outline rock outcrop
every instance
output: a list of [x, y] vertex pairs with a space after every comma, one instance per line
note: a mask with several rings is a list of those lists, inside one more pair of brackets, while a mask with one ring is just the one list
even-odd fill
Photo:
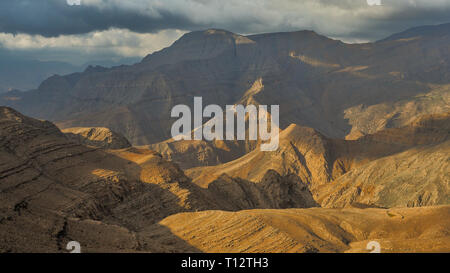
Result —
[[167, 160], [172, 161], [179, 165], [182, 169], [186, 169], [201, 166], [212, 166], [228, 162], [236, 159], [242, 156], [251, 150], [253, 148], [246, 145], [245, 141], [226, 141], [218, 140], [214, 141], [194, 140], [190, 140], [175, 141], [171, 139], [160, 143], [142, 146], [143, 147], [153, 150], [159, 153]]
[[61, 131], [71, 140], [77, 143], [85, 145], [108, 149], [121, 149], [131, 147], [131, 145], [125, 137], [118, 133], [114, 132], [107, 128], [101, 128], [97, 127], [89, 128], [78, 127], [74, 128], [70, 128], [64, 129]]

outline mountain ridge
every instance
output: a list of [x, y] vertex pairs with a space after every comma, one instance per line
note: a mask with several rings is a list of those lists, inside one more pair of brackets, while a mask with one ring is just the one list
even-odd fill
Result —
[[[257, 80], [261, 79], [265, 89], [251, 98], [259, 104], [280, 104], [280, 124], [283, 129], [294, 123], [314, 128], [332, 137], [345, 137], [354, 129], [366, 133], [347, 121], [345, 112], [361, 105], [371, 106], [386, 103], [395, 103], [400, 100], [414, 100], [415, 95], [433, 93], [450, 81], [449, 69], [450, 57], [447, 40], [448, 36], [431, 36], [426, 39], [406, 41], [363, 44], [347, 44], [327, 38], [310, 31], [242, 36], [221, 30], [209, 30], [187, 34], [171, 46], [146, 57], [141, 63], [102, 70], [87, 70], [81, 73], [60, 77], [53, 77], [43, 82], [38, 90], [16, 94], [13, 101], [8, 95], [0, 97], [1, 104], [13, 107], [33, 117], [55, 121], [63, 128], [76, 127], [107, 127], [124, 135], [134, 145], [154, 144], [170, 138], [170, 127], [174, 120], [170, 118], [170, 110], [174, 105], [181, 104], [192, 106], [193, 96], [202, 96], [205, 104], [237, 104]], [[423, 108], [417, 108], [415, 116], [425, 114]], [[401, 113], [405, 105], [401, 105], [392, 114]], [[444, 111], [438, 107], [431, 106], [436, 112]]]

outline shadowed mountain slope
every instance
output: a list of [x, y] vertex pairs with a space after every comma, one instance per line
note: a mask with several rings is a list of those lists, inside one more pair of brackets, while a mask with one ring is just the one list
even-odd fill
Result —
[[[0, 99], [0, 104], [11, 106], [30, 116], [56, 121], [61, 128], [78, 127], [105, 127], [122, 134], [135, 146], [160, 142], [170, 138], [170, 128], [175, 119], [170, 119], [170, 111], [176, 104], [185, 104], [192, 107], [194, 96], [202, 96], [204, 105], [215, 104], [222, 106], [241, 102], [267, 105], [280, 104], [280, 124], [283, 129], [293, 123], [314, 128], [331, 137], [344, 137], [349, 134], [365, 134], [389, 127], [403, 126], [414, 117], [448, 111], [448, 98], [446, 106], [440, 98], [448, 96], [450, 48], [448, 27], [435, 26], [426, 28], [418, 34], [414, 32], [401, 34], [401, 38], [365, 44], [347, 44], [307, 31], [244, 36], [221, 30], [210, 30], [187, 33], [170, 47], [145, 57], [142, 62], [134, 65], [100, 69], [90, 68], [83, 72], [64, 76], [54, 76], [44, 81], [37, 90], [18, 94], [5, 94]], [[417, 96], [427, 96], [435, 100], [426, 101], [427, 107], [421, 107], [424, 102], [417, 102]], [[418, 106], [412, 109], [409, 101], [415, 101]], [[248, 92], [259, 82], [261, 88]], [[375, 125], [369, 117], [375, 115], [377, 120]], [[427, 35], [438, 31], [441, 35]], [[385, 122], [386, 126], [377, 123]], [[402, 113], [408, 113], [406, 118]]]

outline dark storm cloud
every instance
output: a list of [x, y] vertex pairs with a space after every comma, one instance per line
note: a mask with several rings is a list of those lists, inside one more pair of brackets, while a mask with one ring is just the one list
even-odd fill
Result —
[[450, 0], [382, 0], [382, 6], [369, 6], [366, 0], [254, 0], [117, 0], [82, 0], [81, 6], [68, 6], [65, 0], [0, 0], [0, 32], [11, 33], [39, 34], [48, 37], [62, 35], [79, 34], [116, 28], [124, 28], [134, 32], [145, 33], [153, 33], [166, 29], [193, 30], [215, 27], [226, 29], [239, 33], [252, 33], [311, 29], [328, 36], [353, 40], [375, 40], [410, 27], [427, 24], [437, 24], [450, 21]]
[[154, 33], [160, 30], [178, 28], [182, 27], [186, 29], [195, 27], [188, 18], [178, 14], [174, 15], [166, 10], [160, 10], [154, 15], [142, 13], [137, 10], [126, 9], [121, 5], [112, 4], [107, 7], [98, 6], [93, 4], [76, 6], [69, 6], [65, 0], [0, 0], [0, 32], [17, 34], [15, 33], [38, 34], [47, 37], [52, 37], [60, 35], [81, 34], [96, 31], [106, 30], [112, 28], [123, 28], [142, 33]]

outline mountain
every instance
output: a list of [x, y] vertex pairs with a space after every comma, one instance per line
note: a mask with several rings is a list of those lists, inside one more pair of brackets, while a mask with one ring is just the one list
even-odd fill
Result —
[[355, 203], [379, 207], [407, 207], [428, 206], [436, 204], [450, 204], [449, 182], [450, 164], [450, 141], [441, 144], [425, 147], [419, 147], [397, 154], [376, 160], [353, 170], [329, 184], [326, 190], [322, 190], [321, 194], [325, 199], [320, 203], [325, 207], [340, 207]]
[[[217, 29], [187, 33], [170, 47], [146, 56], [140, 63], [113, 67], [89, 66], [84, 71], [63, 76], [55, 75], [42, 82], [38, 89], [25, 92], [14, 90], [0, 96], [0, 117], [0, 252], [66, 252], [67, 241], [81, 242], [83, 252], [367, 252], [367, 242], [378, 241], [383, 252], [449, 252], [450, 176], [450, 72], [449, 25], [413, 29], [374, 43], [346, 44], [309, 31], [261, 34], [245, 36]], [[170, 138], [171, 108], [179, 103], [193, 107], [193, 96], [202, 96], [204, 105], [217, 104], [222, 107], [228, 104], [280, 105], [279, 150], [269, 152], [260, 150], [261, 141], [176, 141]]]
[[147, 150], [127, 149], [109, 153], [101, 149], [95, 149], [77, 144], [69, 140], [52, 123], [29, 118], [9, 108], [1, 107], [0, 112], [0, 122], [1, 176], [0, 233], [1, 241], [0, 246], [1, 252], [16, 251], [37, 252], [60, 251], [71, 238], [67, 233], [86, 230], [79, 239], [94, 244], [104, 251], [112, 250], [108, 248], [114, 241], [108, 241], [97, 233], [104, 233], [119, 237], [116, 242], [137, 250], [138, 246], [133, 234], [128, 228], [136, 229], [142, 225], [150, 224], [171, 214], [182, 211], [188, 211], [197, 206], [208, 208], [215, 207], [205, 204], [208, 198], [199, 197], [200, 203], [192, 202], [193, 195], [203, 195], [198, 191], [191, 196], [188, 180], [177, 167], [165, 161], [157, 154]]
[[70, 63], [58, 61], [43, 61], [24, 56], [15, 52], [0, 48], [0, 93], [16, 90], [26, 91], [36, 89], [42, 81], [56, 74], [59, 75], [64, 75], [85, 70], [87, 67], [99, 65], [106, 67], [111, 67], [126, 64], [131, 64], [141, 61], [136, 58], [121, 58], [116, 61], [96, 60], [80, 65], [75, 65]]
[[[413, 119], [422, 115], [448, 112], [448, 85], [450, 81], [449, 66], [450, 57], [449, 28], [440, 26], [431, 26], [419, 32], [419, 38], [414, 31], [401, 34], [401, 39], [389, 39], [373, 43], [359, 44], [348, 44], [322, 36], [311, 31], [263, 34], [244, 36], [221, 30], [213, 29], [186, 34], [171, 46], [144, 58], [140, 63], [106, 69], [88, 69], [84, 72], [63, 76], [53, 76], [44, 81], [36, 90], [13, 96], [5, 95], [0, 98], [1, 104], [13, 107], [30, 116], [53, 121], [62, 128], [79, 127], [106, 127], [124, 135], [134, 145], [154, 144], [169, 139], [171, 125], [175, 120], [169, 117], [172, 107], [180, 103], [193, 107], [193, 96], [203, 96], [203, 105], [247, 103], [267, 105], [280, 104], [280, 126], [284, 129], [293, 123], [313, 128], [330, 137], [355, 137], [387, 128], [404, 126]], [[441, 35], [431, 35], [437, 31]]]
[[316, 202], [327, 207], [342, 207], [362, 204], [375, 207], [422, 206], [448, 204], [450, 200], [449, 184], [450, 140], [450, 113], [420, 117], [406, 127], [386, 129], [354, 140], [331, 139], [313, 129], [293, 124], [280, 133], [279, 150], [272, 152], [264, 152], [257, 148], [251, 152], [235, 160], [214, 166], [198, 167], [186, 170], [186, 174], [202, 187], [207, 187], [210, 182], [225, 174], [232, 177], [258, 182], [265, 174], [267, 169], [271, 169], [282, 175], [292, 175], [308, 186]]
[[[448, 252], [449, 206], [386, 209], [360, 208], [356, 207], [343, 209], [313, 208], [318, 206], [305, 183], [293, 174], [283, 176], [272, 170], [267, 171], [260, 181], [254, 182], [223, 175], [209, 184], [207, 188], [197, 186], [175, 165], [162, 159], [161, 155], [147, 149], [133, 147], [113, 150], [83, 146], [70, 140], [50, 122], [29, 118], [10, 108], [0, 107], [0, 116], [0, 252], [65, 252], [67, 242], [75, 240], [81, 243], [83, 252], [368, 252], [365, 245], [372, 240], [379, 241], [383, 252]], [[427, 117], [418, 121], [413, 125], [419, 137], [411, 141], [422, 143], [432, 130], [438, 132], [431, 138], [438, 142], [445, 141], [438, 128], [449, 131], [444, 117]], [[285, 134], [289, 135], [298, 130], [321, 137], [311, 129], [290, 127]], [[374, 138], [380, 140], [391, 134], [384, 133]], [[398, 138], [389, 138], [389, 143], [398, 143]]]
[[426, 37], [441, 37], [447, 35], [450, 29], [450, 23], [446, 23], [448, 24], [435, 25], [431, 25], [415, 27], [407, 30], [406, 31], [394, 34], [385, 39], [379, 41], [379, 42], [394, 41], [404, 39], [420, 39]]
[[27, 57], [18, 56], [0, 48], [0, 93], [1, 93], [17, 89], [20, 90], [28, 90], [35, 89], [44, 80], [55, 74], [59, 74], [62, 75], [72, 73], [79, 70], [80, 68], [74, 65], [65, 62], [47, 61], [41, 61], [25, 58]]
[[218, 209], [230, 211], [259, 208], [311, 207], [316, 205], [307, 187], [293, 177], [285, 177], [270, 171], [258, 185], [248, 181], [223, 177], [212, 183], [208, 190], [194, 184], [177, 165], [166, 161], [157, 153], [147, 149], [131, 147], [113, 150], [82, 145], [63, 134], [53, 123], [30, 118], [10, 108], [0, 106], [0, 212], [0, 252], [55, 252], [63, 250], [68, 241], [76, 238], [92, 251], [180, 251], [184, 249], [171, 247], [171, 241], [153, 242], [152, 236], [139, 235], [148, 227], [156, 224], [167, 216], [182, 212]]

